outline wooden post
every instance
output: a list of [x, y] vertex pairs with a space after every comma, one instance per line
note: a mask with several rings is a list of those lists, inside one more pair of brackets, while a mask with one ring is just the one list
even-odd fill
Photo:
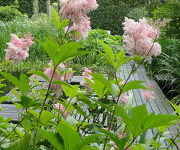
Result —
[[33, 14], [35, 15], [39, 13], [39, 11], [38, 0], [33, 0]]
[[50, 0], [46, 0], [46, 8], [48, 16], [51, 16], [51, 5]]

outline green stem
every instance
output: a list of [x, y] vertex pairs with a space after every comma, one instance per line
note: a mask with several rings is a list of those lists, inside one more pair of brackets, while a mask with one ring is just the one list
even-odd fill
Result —
[[133, 144], [137, 137], [134, 137], [133, 139], [127, 147], [125, 147], [125, 150], [131, 146]]
[[[50, 80], [47, 91], [45, 97], [43, 101], [43, 104], [41, 108], [37, 122], [37, 126], [38, 126], [40, 118], [44, 109], [47, 99], [48, 98], [50, 89], [52, 84], [53, 78], [54, 77], [57, 66], [55, 67], [54, 68], [53, 73]], [[33, 150], [35, 147], [36, 137], [36, 133], [35, 132], [33, 144]]]

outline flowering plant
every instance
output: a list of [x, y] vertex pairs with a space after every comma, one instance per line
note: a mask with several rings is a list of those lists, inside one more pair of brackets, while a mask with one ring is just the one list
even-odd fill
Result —
[[[152, 149], [157, 148], [156, 144], [160, 144], [159, 149], [161, 146], [160, 142], [153, 145], [156, 139], [162, 140], [160, 133], [157, 129], [157, 135], [153, 136], [154, 141], [152, 142], [146, 141], [146, 135], [150, 130], [171, 125], [175, 123], [179, 117], [175, 115], [155, 114], [153, 113], [149, 114], [145, 105], [136, 106], [136, 107], [125, 105], [129, 101], [127, 93], [131, 90], [136, 89], [151, 90], [143, 85], [142, 86], [142, 81], [129, 81], [131, 76], [139, 67], [143, 63], [144, 59], [139, 56], [126, 56], [124, 50], [114, 53], [112, 48], [107, 45], [102, 41], [98, 40], [103, 49], [102, 55], [106, 61], [114, 70], [109, 74], [105, 74], [93, 73], [93, 71], [87, 68], [84, 69], [83, 76], [84, 78], [81, 84], [84, 88], [80, 87], [80, 85], [72, 85], [67, 82], [72, 76], [72, 72], [66, 72], [67, 67], [64, 65], [69, 60], [75, 57], [88, 53], [87, 51], [80, 51], [81, 46], [81, 42], [74, 42], [70, 41], [62, 42], [63, 40], [57, 41], [49, 38], [48, 37], [42, 45], [44, 49], [51, 59], [52, 61], [49, 68], [47, 68], [43, 71], [33, 71], [29, 73], [40, 76], [46, 82], [48, 82], [48, 86], [46, 87], [30, 84], [29, 78], [25, 74], [21, 74], [19, 79], [12, 75], [1, 71], [0, 74], [6, 79], [13, 83], [17, 87], [13, 91], [17, 98], [15, 105], [18, 109], [22, 109], [21, 117], [17, 125], [10, 124], [7, 119], [1, 117], [2, 126], [0, 126], [0, 149], [11, 149], [20, 150], [29, 149], [33, 150], [38, 149], [79, 150], [107, 150], [105, 149], [123, 150]], [[131, 61], [135, 62], [128, 77], [123, 81], [117, 74], [119, 67]], [[60, 19], [58, 23], [55, 18], [52, 18], [54, 24], [58, 28], [62, 23]], [[1, 102], [10, 99], [7, 97], [1, 97]], [[54, 86], [58, 85], [61, 90], [54, 90]], [[1, 88], [6, 85], [0, 85]], [[57, 92], [61, 92], [61, 94], [56, 94]]]

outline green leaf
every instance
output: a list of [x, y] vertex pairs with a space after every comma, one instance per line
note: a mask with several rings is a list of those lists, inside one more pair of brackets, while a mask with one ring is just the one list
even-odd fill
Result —
[[29, 80], [27, 76], [26, 75], [22, 73], [20, 76], [20, 80], [19, 80], [14, 76], [10, 74], [4, 72], [0, 72], [1, 75], [5, 77], [5, 78], [16, 86], [20, 91], [22, 95], [25, 95], [28, 90], [30, 86], [29, 84]]
[[159, 149], [160, 148], [162, 144], [158, 143], [156, 140], [152, 139], [151, 140], [151, 144], [153, 147], [154, 148]]
[[114, 67], [115, 65], [114, 64], [115, 56], [111, 47], [104, 43], [103, 41], [99, 40], [98, 41], [101, 45], [104, 51], [103, 55], [106, 60], [108, 61], [108, 63]]
[[86, 112], [83, 111], [82, 108], [77, 105], [73, 105], [74, 109], [78, 111], [76, 112], [83, 116], [86, 116]]
[[116, 56], [114, 67], [116, 70], [122, 65], [126, 62], [124, 60], [125, 58], [125, 54], [124, 50], [121, 50]]
[[128, 115], [125, 111], [124, 108], [119, 106], [115, 105], [115, 113], [116, 115], [121, 117], [127, 126], [127, 127], [133, 135], [133, 137], [137, 137], [138, 136], [145, 131], [149, 129], [155, 128], [161, 126], [165, 126], [173, 124], [175, 122], [171, 122], [178, 119], [179, 117], [180, 116], [172, 115], [160, 114], [156, 115], [153, 113], [152, 112], [149, 116], [147, 109], [145, 105], [142, 105], [134, 107], [130, 109]]
[[61, 16], [59, 16], [57, 11], [52, 7], [52, 15], [50, 19], [51, 23], [55, 26], [56, 29], [60, 30], [64, 27], [68, 26], [69, 24], [69, 20], [68, 19], [64, 19], [62, 20]]
[[101, 134], [93, 134], [95, 135], [91, 135], [84, 137], [82, 141], [81, 140], [81, 144], [80, 148], [82, 148], [88, 145], [88, 144], [95, 143], [96, 143], [98, 139], [103, 135]]
[[28, 108], [36, 105], [36, 101], [35, 101], [30, 98], [26, 96], [21, 96], [21, 101], [19, 102], [24, 108]]
[[124, 93], [130, 90], [137, 89], [149, 89], [143, 85], [140, 84], [144, 82], [145, 81], [141, 81], [135, 80], [136, 81], [131, 81], [127, 82], [122, 91], [122, 93]]
[[120, 139], [118, 136], [107, 130], [103, 129], [99, 129], [99, 130], [109, 136], [110, 138], [116, 145], [119, 149], [120, 150], [124, 150], [124, 147], [127, 141], [127, 139], [125, 138]]
[[55, 67], [61, 63], [71, 58], [89, 53], [88, 51], [78, 51], [78, 49], [82, 47], [81, 46], [78, 42], [72, 42], [66, 43], [62, 45], [59, 45], [55, 40], [51, 39], [46, 39], [44, 44], [43, 42], [43, 47], [46, 52], [53, 61], [54, 65], [55, 65]]
[[134, 56], [129, 59], [132, 60], [133, 60], [137, 62], [138, 63], [142, 63], [143, 59], [141, 56], [137, 55]]
[[7, 96], [2, 96], [4, 97], [0, 97], [0, 103], [2, 103], [6, 101], [11, 100], [11, 98]]
[[127, 125], [129, 123], [129, 119], [128, 116], [123, 107], [116, 105], [115, 106], [115, 115], [120, 116]]
[[67, 97], [68, 95], [71, 99], [75, 97], [78, 93], [79, 89], [79, 85], [75, 85], [73, 86], [62, 86], [63, 91], [64, 91]]
[[90, 146], [84, 146], [84, 147], [79, 150], [100, 150], [98, 148]]
[[0, 88], [6, 87], [8, 85], [4, 84], [0, 84]]
[[57, 80], [56, 80], [52, 82], [54, 83], [52, 84], [62, 85], [69, 88], [72, 88], [71, 85], [63, 81]]
[[64, 142], [64, 144], [65, 150], [76, 150], [80, 149], [80, 146], [81, 140], [79, 135], [73, 127], [69, 124], [63, 120], [60, 120], [62, 121], [58, 124], [57, 129], [57, 131], [60, 135], [62, 138]]
[[29, 83], [29, 79], [28, 76], [22, 73], [21, 73], [20, 77], [20, 81], [19, 79], [21, 86], [20, 88], [19, 86], [19, 90], [20, 90], [22, 94], [26, 94], [28, 91], [30, 87]]
[[165, 126], [170, 125], [175, 123], [171, 122], [180, 118], [179, 116], [174, 115], [160, 114], [156, 115], [153, 113], [151, 114], [147, 117], [146, 123], [145, 121], [143, 128], [144, 130], [153, 128], [161, 126]]
[[31, 71], [27, 72], [30, 74], [34, 74], [39, 76], [47, 80], [48, 82], [49, 80], [48, 76], [43, 73], [45, 72], [39, 71]]
[[62, 143], [60, 142], [56, 136], [56, 134], [51, 131], [44, 130], [40, 128], [37, 129], [37, 130], [40, 135], [44, 138], [48, 140], [52, 145], [52, 146], [58, 150], [64, 150]]
[[21, 83], [20, 82], [16, 77], [8, 73], [2, 72], [0, 72], [1, 75], [5, 77], [5, 78], [16, 86], [16, 87], [20, 87]]
[[107, 78], [100, 74], [93, 74], [95, 73], [92, 74], [93, 78], [94, 81], [98, 81], [102, 83], [103, 85], [104, 83], [104, 85], [108, 90], [111, 94], [113, 92], [112, 89], [111, 82], [109, 82]]
[[47, 124], [52, 120], [54, 116], [53, 113], [49, 112], [50, 111], [43, 110], [41, 115], [40, 120], [42, 123]]

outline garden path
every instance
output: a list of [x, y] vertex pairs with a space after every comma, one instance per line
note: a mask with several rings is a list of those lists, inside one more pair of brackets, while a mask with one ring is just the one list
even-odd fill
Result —
[[[155, 99], [148, 102], [145, 100], [141, 94], [142, 90], [133, 90], [128, 93], [129, 96], [134, 98], [133, 103], [133, 105], [139, 105], [146, 104], [147, 107], [149, 112], [153, 112], [156, 114], [162, 113], [163, 114], [170, 114], [174, 113], [174, 111], [167, 99], [158, 85], [152, 78], [147, 76], [147, 73], [145, 69], [141, 66], [137, 71], [137, 72], [133, 74], [130, 78], [130, 80], [140, 80], [144, 81], [144, 85], [149, 86], [149, 85], [153, 85], [154, 89]], [[12, 118], [13, 122], [12, 120], [13, 123], [17, 123], [20, 116], [19, 114], [20, 110], [17, 110], [13, 104], [11, 103], [7, 103], [3, 104], [0, 104], [0, 105], [3, 109], [4, 110], [0, 112], [0, 115], [4, 116], [8, 118]], [[132, 67], [131, 64], [126, 64], [119, 68], [117, 75], [117, 76], [125, 80], [126, 80], [130, 72]], [[178, 131], [176, 127], [170, 127], [168, 130], [169, 134], [169, 138], [175, 137]], [[83, 78], [79, 76], [75, 76], [71, 81], [72, 84], [79, 84], [82, 79]], [[152, 138], [156, 131], [152, 130], [148, 132], [147, 136], [150, 138]], [[8, 93], [7, 96], [8, 96], [13, 100], [11, 101], [16, 101], [16, 98], [10, 93]], [[164, 143], [165, 148], [167, 144], [168, 143]]]

